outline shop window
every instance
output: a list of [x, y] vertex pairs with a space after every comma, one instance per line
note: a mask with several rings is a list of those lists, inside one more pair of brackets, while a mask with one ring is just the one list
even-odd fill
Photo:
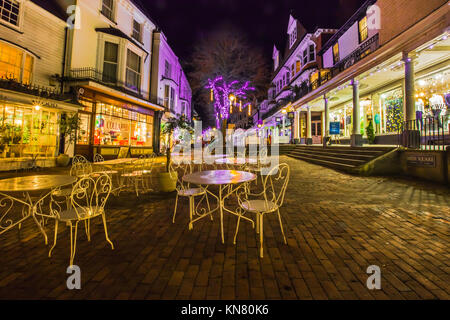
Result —
[[135, 112], [130, 111], [122, 115], [128, 114], [128, 117], [123, 116], [121, 117], [104, 114], [97, 114], [96, 119], [94, 137], [94, 145], [101, 145], [126, 146], [144, 146], [151, 147], [152, 145], [153, 117]]
[[116, 83], [117, 79], [118, 57], [118, 44], [113, 43], [109, 42], [105, 42], [104, 56], [103, 73], [103, 81], [110, 83]]
[[368, 37], [367, 19], [367, 16], [366, 16], [360, 20], [358, 24], [359, 30], [359, 42], [361, 43], [365, 41]]
[[80, 124], [80, 128], [77, 133], [77, 144], [89, 145], [90, 127], [90, 116], [89, 114], [79, 113]]
[[142, 25], [138, 22], [135, 20], [133, 20], [133, 28], [132, 37], [136, 40], [140, 42], [142, 39]]
[[332, 48], [333, 54], [333, 60], [334, 64], [338, 63], [339, 61], [339, 43], [335, 43], [333, 46], [333, 50]]
[[0, 19], [3, 21], [13, 25], [18, 26], [19, 24], [19, 20], [20, 2], [16, 0], [0, 0], [0, 10], [1, 14]]
[[24, 52], [23, 51], [5, 43], [0, 42], [0, 78], [5, 79], [12, 79], [15, 81], [24, 83], [29, 84], [32, 80], [32, 74], [34, 61], [34, 57]]
[[101, 13], [110, 20], [113, 21], [114, 19], [113, 15], [114, 1], [112, 0], [102, 0], [102, 8]]
[[132, 51], [128, 49], [127, 53], [127, 57], [126, 80], [126, 86], [131, 89], [136, 91], [140, 91], [141, 73], [141, 58], [137, 54]]

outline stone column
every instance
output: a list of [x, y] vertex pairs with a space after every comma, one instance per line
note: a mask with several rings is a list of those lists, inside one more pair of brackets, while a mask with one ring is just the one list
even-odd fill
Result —
[[312, 131], [311, 114], [311, 107], [309, 106], [307, 106], [307, 135], [306, 144], [308, 145], [312, 145]]
[[403, 133], [402, 142], [403, 140], [403, 146], [411, 148], [416, 148], [420, 147], [420, 132], [417, 125], [414, 120], [416, 120], [415, 105], [415, 86], [414, 63], [415, 55], [410, 55], [406, 52], [403, 52], [403, 59], [405, 66], [404, 96], [404, 119], [408, 122]]
[[329, 133], [329, 114], [328, 99], [325, 94], [324, 97], [324, 122], [323, 124], [324, 128], [323, 132], [324, 130], [323, 146], [325, 147], [329, 138], [330, 134]]
[[360, 133], [360, 112], [359, 89], [359, 83], [357, 80], [353, 79], [351, 82], [353, 89], [353, 122], [353, 126], [351, 138], [351, 146], [353, 147], [362, 146], [363, 142], [362, 136]]

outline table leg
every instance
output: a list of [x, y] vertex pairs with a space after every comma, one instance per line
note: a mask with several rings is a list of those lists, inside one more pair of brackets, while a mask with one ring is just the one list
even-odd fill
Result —
[[219, 204], [220, 216], [221, 232], [222, 242], [224, 245], [224, 237], [223, 220], [223, 210], [224, 202], [222, 198], [223, 187], [224, 188], [228, 187], [226, 185], [224, 186], [220, 185], [219, 188]]

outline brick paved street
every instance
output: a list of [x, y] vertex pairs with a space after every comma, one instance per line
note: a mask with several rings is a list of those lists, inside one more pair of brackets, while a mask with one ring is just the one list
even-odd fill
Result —
[[[187, 230], [188, 204], [183, 200], [175, 224], [171, 224], [175, 195], [149, 195], [139, 199], [130, 194], [116, 198], [112, 197], [107, 209], [109, 234], [116, 247], [113, 252], [106, 242], [100, 219], [92, 221], [92, 242], [87, 242], [84, 229], [80, 227], [75, 262], [82, 270], [82, 291], [70, 291], [66, 289], [66, 271], [69, 261], [69, 229], [60, 224], [58, 240], [52, 259], [47, 257], [48, 249], [32, 220], [27, 221], [20, 232], [16, 229], [0, 236], [0, 299], [30, 298], [88, 299], [450, 299], [450, 261], [449, 240], [450, 204], [449, 189], [444, 186], [400, 178], [361, 177], [351, 176], [301, 161], [282, 157], [291, 167], [291, 182], [288, 188], [286, 207], [282, 209], [289, 245], [284, 245], [276, 216], [270, 216], [265, 222], [265, 256], [261, 260], [258, 255], [258, 242], [255, 232], [248, 223], [242, 223], [236, 247], [232, 240], [237, 217], [225, 215], [225, 246], [221, 242], [217, 215], [212, 223], [209, 219], [198, 222], [192, 231]], [[381, 267], [382, 290], [369, 291], [366, 286], [368, 265], [377, 265]], [[53, 222], [45, 227], [52, 243]]]

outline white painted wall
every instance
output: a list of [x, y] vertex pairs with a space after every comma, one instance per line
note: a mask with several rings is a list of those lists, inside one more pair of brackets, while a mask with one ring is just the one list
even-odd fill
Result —
[[327, 49], [323, 56], [323, 64], [324, 68], [329, 68], [333, 67], [334, 63], [333, 60], [333, 56], [332, 47], [331, 47]]
[[359, 22], [355, 22], [339, 39], [338, 41], [339, 45], [339, 50], [340, 60], [344, 59], [346, 57], [356, 49], [359, 45], [358, 23]]
[[34, 58], [34, 68], [32, 78], [32, 83], [43, 86], [50, 87], [49, 79], [51, 75], [57, 74], [61, 75], [64, 52], [64, 48], [65, 28], [66, 22], [53, 15], [30, 1], [25, 1], [22, 7], [23, 13], [20, 27], [17, 32], [0, 24], [0, 41], [5, 40], [10, 44], [26, 48], [38, 56]]

